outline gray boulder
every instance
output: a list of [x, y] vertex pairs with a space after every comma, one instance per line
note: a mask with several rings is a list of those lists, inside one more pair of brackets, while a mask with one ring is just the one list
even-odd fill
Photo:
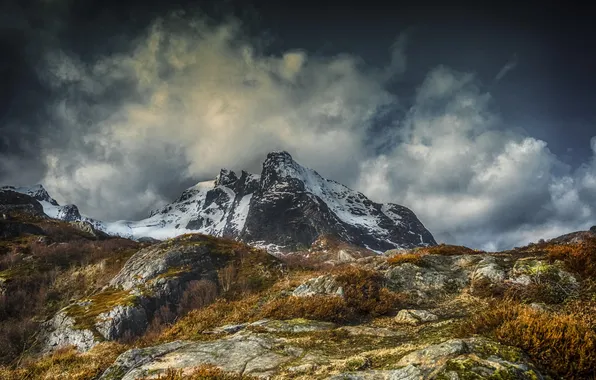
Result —
[[417, 325], [422, 323], [438, 321], [438, 317], [436, 315], [425, 310], [403, 309], [398, 312], [395, 318], [394, 317], [395, 322], [404, 324]]

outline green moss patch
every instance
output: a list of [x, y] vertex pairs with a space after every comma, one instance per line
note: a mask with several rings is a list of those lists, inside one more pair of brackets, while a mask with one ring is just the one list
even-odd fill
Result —
[[128, 290], [110, 289], [97, 294], [74, 305], [69, 306], [66, 310], [67, 315], [75, 319], [75, 323], [74, 327], [77, 329], [89, 329], [95, 332], [95, 324], [99, 315], [103, 313], [108, 312], [117, 306], [132, 306], [136, 304], [138, 297], [134, 296]]

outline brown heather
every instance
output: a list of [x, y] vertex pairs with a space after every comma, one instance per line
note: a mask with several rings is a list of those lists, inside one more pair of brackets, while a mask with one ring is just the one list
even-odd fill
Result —
[[529, 306], [519, 304], [510, 300], [493, 302], [484, 312], [475, 314], [462, 328], [462, 335], [473, 333], [485, 334], [497, 339], [501, 343], [521, 348], [538, 364], [550, 369], [555, 374], [566, 379], [586, 379], [596, 377], [596, 330], [579, 313], [565, 314], [552, 313], [535, 310]]

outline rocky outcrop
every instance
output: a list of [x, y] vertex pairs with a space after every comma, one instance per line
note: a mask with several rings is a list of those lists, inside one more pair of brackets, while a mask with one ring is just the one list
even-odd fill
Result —
[[[299, 342], [301, 334], [306, 331], [320, 331], [314, 328], [295, 331], [284, 328], [280, 330], [244, 330], [211, 342], [198, 342], [178, 341], [147, 348], [129, 350], [120, 356], [111, 367], [104, 372], [100, 379], [112, 379], [133, 380], [163, 374], [168, 369], [181, 370], [189, 374], [195, 368], [205, 365], [211, 365], [233, 374], [266, 378], [291, 378], [304, 375], [308, 378], [347, 379], [444, 379], [490, 378], [541, 379], [545, 378], [519, 349], [502, 345], [485, 338], [452, 339], [433, 344], [426, 344], [397, 357], [386, 365], [391, 369], [377, 370], [366, 369], [323, 376], [335, 368], [366, 367], [371, 361], [365, 356], [355, 356], [342, 361], [334, 361], [332, 352], [321, 351], [321, 343], [308, 346], [292, 343]], [[273, 325], [285, 324], [280, 321], [267, 321]], [[314, 322], [304, 321], [299, 325], [307, 326]], [[277, 336], [275, 332], [284, 333], [283, 337]], [[361, 335], [363, 342], [368, 339]]]
[[351, 379], [355, 380], [382, 379], [401, 379], [405, 380], [432, 379], [493, 379], [525, 379], [529, 380], [544, 379], [543, 376], [520, 350], [512, 347], [504, 346], [484, 338], [473, 338], [469, 339], [457, 339], [449, 340], [439, 344], [431, 345], [407, 354], [394, 364], [398, 369], [379, 371], [363, 371], [336, 375], [329, 378], [335, 380]]
[[0, 239], [9, 239], [28, 234], [33, 235], [46, 235], [42, 228], [32, 224], [26, 223], [7, 220], [0, 220]]
[[227, 372], [231, 372], [242, 375], [256, 376], [266, 378], [272, 375], [284, 364], [300, 357], [304, 351], [300, 348], [288, 345], [284, 339], [272, 337], [265, 334], [257, 334], [249, 332], [242, 332], [230, 337], [211, 342], [175, 342], [146, 349], [138, 349], [126, 352], [119, 357], [114, 365], [99, 378], [104, 380], [111, 379], [133, 380], [142, 378], [149, 375], [155, 376], [164, 373], [167, 368], [178, 369], [190, 369], [207, 364], [214, 365]]
[[95, 226], [87, 221], [74, 221], [70, 223], [74, 228], [87, 234], [97, 239], [106, 239], [111, 237], [102, 231], [98, 230]]
[[[187, 235], [142, 249], [132, 256], [120, 271], [101, 292], [79, 301], [65, 308], [43, 326], [44, 351], [51, 351], [69, 344], [75, 345], [80, 351], [86, 351], [102, 340], [116, 340], [122, 338], [125, 334], [138, 335], [144, 332], [155, 311], [164, 305], [177, 305], [183, 293], [191, 282], [203, 279], [218, 283], [217, 270], [224, 267], [228, 262], [234, 259], [234, 249], [226, 246], [229, 242], [202, 235]], [[275, 261], [271, 256], [267, 260]]]
[[442, 295], [454, 294], [459, 292], [465, 287], [469, 285], [470, 279], [470, 272], [474, 262], [480, 259], [470, 256], [452, 256], [428, 255], [422, 257], [421, 261], [417, 264], [411, 263], [405, 263], [388, 269], [385, 273], [388, 283], [388, 287], [394, 291], [403, 292], [411, 295], [412, 299], [422, 302], [430, 298], [438, 298]]
[[344, 291], [341, 285], [336, 282], [335, 278], [331, 275], [324, 275], [319, 277], [313, 278], [308, 280], [299, 286], [293, 291], [292, 295], [295, 296], [301, 297], [317, 295], [325, 295], [342, 296], [344, 295]]

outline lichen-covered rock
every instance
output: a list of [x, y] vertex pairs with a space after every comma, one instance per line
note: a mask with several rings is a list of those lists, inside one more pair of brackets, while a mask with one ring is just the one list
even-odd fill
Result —
[[135, 368], [151, 362], [159, 357], [188, 345], [191, 342], [179, 341], [175, 341], [157, 346], [139, 349], [132, 349], [120, 355], [112, 365], [104, 372], [100, 378], [100, 380], [114, 380], [123, 378], [128, 372]]
[[516, 261], [511, 272], [511, 282], [520, 286], [527, 286], [533, 284], [539, 284], [547, 291], [555, 293], [559, 293], [560, 300], [576, 295], [579, 290], [579, 283], [575, 277], [564, 269], [560, 263], [551, 264], [544, 260], [532, 258], [524, 258]]
[[544, 378], [528, 360], [519, 349], [502, 345], [484, 338], [470, 338], [468, 339], [452, 339], [439, 344], [431, 345], [407, 354], [394, 364], [397, 369], [378, 371], [380, 370], [359, 371], [339, 374], [328, 378], [335, 380], [351, 379], [358, 380], [396, 379], [411, 380], [434, 379], [440, 380], [461, 379], [520, 379], [535, 380]]
[[541, 375], [528, 360], [519, 349], [502, 345], [484, 338], [471, 338], [467, 339], [452, 339], [439, 344], [429, 346], [406, 355], [398, 361], [397, 366], [404, 366], [413, 365], [420, 369], [426, 378], [444, 379], [459, 378], [498, 378], [502, 377], [520, 379], [543, 379]]
[[388, 287], [394, 291], [408, 293], [414, 301], [425, 301], [432, 297], [438, 297], [442, 295], [458, 293], [469, 284], [469, 273], [466, 269], [461, 267], [458, 256], [427, 255], [422, 257], [421, 263], [417, 264], [409, 263], [405, 263], [392, 267], [385, 272]]
[[394, 317], [395, 322], [400, 323], [413, 325], [417, 325], [423, 323], [436, 321], [439, 319], [436, 315], [425, 310], [404, 309], [399, 311], [395, 318]]
[[42, 351], [49, 352], [62, 347], [73, 345], [80, 351], [87, 351], [100, 342], [106, 340], [116, 340], [127, 334], [139, 334], [146, 330], [148, 323], [147, 313], [140, 303], [140, 299], [129, 292], [123, 291], [106, 290], [87, 299], [81, 300], [63, 309], [47, 322], [42, 325], [41, 333]]
[[491, 256], [487, 256], [480, 261], [477, 265], [477, 268], [474, 272], [472, 276], [472, 281], [485, 281], [492, 284], [499, 284], [503, 282], [506, 278], [506, 274], [503, 268], [499, 265], [497, 263], [495, 258]]
[[295, 319], [281, 321], [279, 320], [263, 320], [254, 322], [248, 325], [248, 327], [256, 328], [262, 331], [271, 332], [283, 332], [294, 333], [309, 332], [331, 330], [337, 326], [333, 323], [329, 322], [315, 321], [299, 318]]
[[344, 331], [351, 335], [356, 336], [363, 336], [388, 337], [392, 337], [404, 335], [400, 330], [395, 330], [387, 328], [377, 327], [373, 327], [358, 325], [355, 326], [343, 326], [337, 329], [340, 331]]
[[299, 286], [293, 291], [292, 295], [299, 297], [318, 295], [332, 295], [343, 296], [344, 292], [343, 287], [337, 283], [335, 277], [328, 275], [323, 275], [318, 277], [310, 279], [305, 282]]
[[121, 355], [113, 366], [106, 370], [100, 379], [105, 380], [128, 380], [139, 379], [149, 375], [155, 376], [165, 373], [168, 368], [190, 370], [195, 367], [208, 364], [216, 366], [227, 372], [267, 378], [278, 371], [280, 366], [299, 357], [304, 353], [302, 349], [286, 344], [285, 340], [265, 335], [259, 335], [248, 332], [236, 334], [226, 338], [210, 342], [176, 342], [165, 345], [128, 351]]

